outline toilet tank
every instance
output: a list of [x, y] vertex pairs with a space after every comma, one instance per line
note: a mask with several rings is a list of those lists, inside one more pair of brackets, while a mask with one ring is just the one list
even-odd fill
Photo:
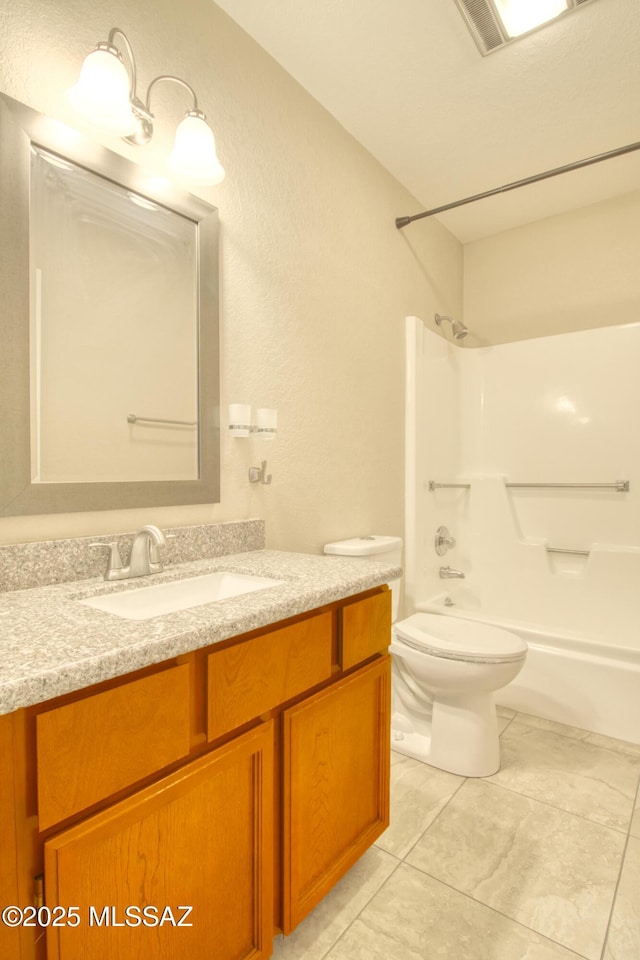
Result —
[[[329, 543], [324, 546], [324, 554], [346, 556], [366, 562], [374, 561], [387, 563], [397, 566], [401, 566], [402, 545], [402, 538], [391, 536], [370, 535]], [[397, 620], [399, 607], [401, 580], [399, 579], [388, 583], [392, 593], [392, 621]]]

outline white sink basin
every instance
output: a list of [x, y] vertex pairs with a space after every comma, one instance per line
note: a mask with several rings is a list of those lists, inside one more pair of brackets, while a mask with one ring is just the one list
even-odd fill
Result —
[[143, 620], [265, 589], [283, 583], [284, 581], [262, 577], [228, 572], [217, 572], [189, 578], [78, 601], [88, 606], [108, 612], [129, 620]]

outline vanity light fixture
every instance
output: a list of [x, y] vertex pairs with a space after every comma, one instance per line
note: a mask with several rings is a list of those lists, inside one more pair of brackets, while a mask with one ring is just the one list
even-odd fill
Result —
[[233, 437], [247, 437], [255, 433], [262, 439], [271, 440], [275, 438], [277, 430], [277, 410], [269, 408], [257, 408], [256, 413], [256, 424], [252, 424], [251, 406], [247, 404], [229, 404], [229, 431]]
[[[109, 33], [108, 40], [98, 43], [95, 50], [85, 58], [77, 82], [69, 92], [69, 98], [77, 110], [108, 132], [120, 136], [130, 144], [145, 145], [152, 139], [154, 116], [150, 108], [151, 91], [160, 81], [171, 81], [180, 85], [192, 95], [193, 104], [177, 127], [173, 149], [167, 161], [168, 166], [177, 175], [196, 185], [214, 185], [224, 180], [225, 172], [217, 157], [214, 134], [206, 121], [206, 115], [199, 109], [195, 91], [187, 82], [173, 75], [159, 75], [150, 82], [144, 103], [136, 94], [136, 64], [130, 42], [121, 29], [113, 27]], [[116, 37], [121, 38], [129, 63], [128, 73], [121, 51], [115, 43]]]

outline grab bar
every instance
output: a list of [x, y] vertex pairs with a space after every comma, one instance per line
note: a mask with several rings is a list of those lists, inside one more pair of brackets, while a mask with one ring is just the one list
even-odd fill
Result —
[[197, 426], [197, 421], [189, 421], [143, 417], [132, 414], [128, 414], [127, 419], [127, 423], [136, 423], [140, 422], [153, 423], [158, 423], [168, 425], [176, 425], [193, 427]]
[[590, 556], [590, 550], [580, 549], [564, 548], [560, 547], [546, 546], [546, 551], [549, 553], [566, 554], [582, 556]]
[[508, 487], [531, 488], [541, 487], [554, 488], [613, 489], [619, 492], [629, 492], [629, 481], [623, 481], [621, 480], [610, 483], [559, 483], [551, 482], [529, 483], [516, 483], [508, 482], [504, 485]]
[[[603, 489], [613, 489], [619, 492], [628, 492], [630, 488], [630, 481], [619, 480], [611, 483], [579, 483], [533, 482], [529, 483], [509, 482], [505, 482], [505, 487], [518, 488], [542, 488]], [[431, 480], [428, 483], [428, 489], [431, 491], [442, 488], [470, 488], [471, 483], [467, 482], [438, 482]]]
[[470, 488], [471, 484], [462, 482], [458, 483], [443, 483], [430, 480], [428, 485], [429, 490], [432, 491], [436, 489], [445, 488]]

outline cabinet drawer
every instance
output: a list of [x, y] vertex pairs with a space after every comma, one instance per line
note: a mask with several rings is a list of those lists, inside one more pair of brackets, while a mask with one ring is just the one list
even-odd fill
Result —
[[189, 665], [183, 664], [68, 704], [37, 716], [37, 768], [39, 825], [42, 830], [105, 798], [188, 754], [190, 748]]
[[208, 658], [208, 738], [211, 740], [255, 718], [327, 679], [331, 676], [332, 644], [332, 617], [330, 613], [323, 613], [210, 654]]
[[391, 591], [388, 589], [383, 592], [344, 606], [340, 611], [341, 633], [341, 653], [340, 666], [345, 670], [376, 654], [387, 650], [391, 639]]

